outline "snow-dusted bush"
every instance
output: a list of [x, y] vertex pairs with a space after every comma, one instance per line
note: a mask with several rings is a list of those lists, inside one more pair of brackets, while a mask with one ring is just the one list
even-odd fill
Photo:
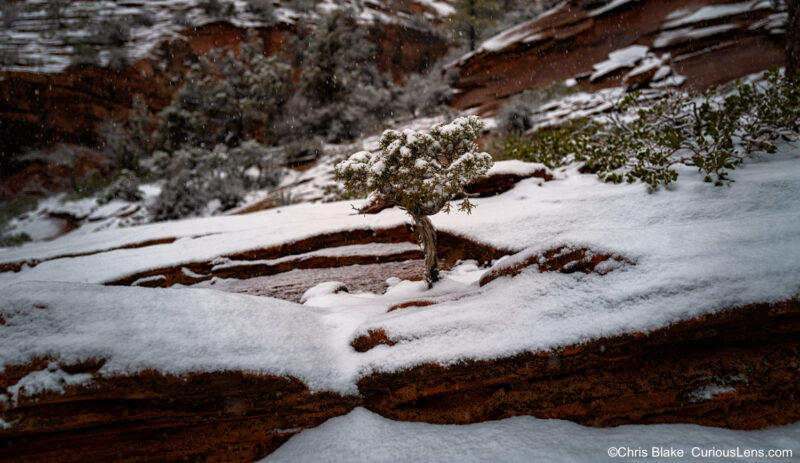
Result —
[[303, 49], [297, 50], [303, 72], [297, 90], [287, 108], [285, 120], [281, 123], [281, 132], [285, 141], [317, 135], [331, 141], [349, 140], [378, 127], [379, 123], [394, 113], [391, 83], [387, 77], [378, 71], [376, 63], [376, 49], [367, 39], [363, 29], [358, 24], [352, 11], [337, 11], [332, 14], [310, 34]]
[[178, 92], [172, 105], [164, 109], [160, 115], [158, 147], [166, 151], [173, 151], [183, 146], [213, 146], [220, 143], [233, 147], [238, 146], [245, 138], [267, 136], [267, 131], [274, 121], [282, 112], [291, 90], [291, 67], [277, 58], [264, 56], [262, 43], [251, 35], [251, 41], [242, 45], [239, 54], [215, 50], [193, 67], [187, 75], [184, 84]]
[[70, 57], [70, 66], [75, 67], [83, 67], [100, 66], [100, 60], [99, 51], [97, 47], [93, 45], [84, 43], [74, 44], [72, 53]]
[[[372, 153], [365, 151], [356, 153], [335, 167], [335, 174], [349, 192], [368, 192], [391, 202], [407, 212], [415, 222], [417, 236], [425, 255], [425, 281], [429, 286], [438, 279], [436, 251], [436, 233], [428, 217], [441, 211], [450, 212], [450, 200], [463, 194], [466, 185], [485, 175], [492, 163], [490, 154], [479, 152], [473, 140], [479, 136], [484, 123], [474, 116], [458, 118], [447, 124], [437, 124], [427, 133], [408, 130], [402, 132], [385, 130], [380, 141], [380, 152]], [[458, 205], [458, 209], [470, 213], [473, 205], [466, 196]]]
[[302, 13], [307, 13], [314, 9], [316, 4], [315, 0], [289, 0], [287, 7], [295, 11]]
[[410, 77], [401, 91], [400, 105], [414, 117], [423, 116], [430, 116], [439, 112], [451, 102], [453, 90], [448, 79], [449, 75], [444, 72], [440, 61], [425, 74], [415, 74]]
[[123, 170], [117, 174], [112, 182], [98, 197], [98, 203], [103, 204], [119, 199], [124, 201], [133, 202], [141, 201], [143, 197], [142, 193], [139, 188], [139, 179], [135, 173], [127, 170]]
[[497, 113], [496, 120], [497, 127], [500, 132], [514, 132], [521, 133], [531, 129], [533, 125], [532, 118], [533, 111], [530, 105], [518, 98], [513, 98], [503, 105]]
[[763, 78], [751, 82], [737, 83], [724, 93], [714, 88], [699, 96], [673, 92], [654, 100], [638, 92], [627, 95], [605, 118], [574, 123], [569, 127], [537, 133], [533, 137], [517, 142], [518, 157], [507, 145], [503, 150], [507, 157], [526, 159], [527, 153], [539, 153], [540, 159], [550, 159], [553, 166], [570, 160], [585, 163], [586, 169], [597, 173], [602, 180], [615, 183], [643, 181], [653, 190], [678, 180], [677, 164], [696, 167], [705, 177], [706, 181], [719, 185], [730, 184], [728, 172], [741, 164], [744, 159], [758, 154], [776, 152], [778, 142], [797, 139], [800, 132], [800, 89], [785, 84], [779, 72], [770, 70]]
[[129, 113], [127, 125], [123, 126], [115, 121], [110, 121], [106, 130], [106, 148], [112, 156], [118, 168], [132, 172], [138, 175], [144, 173], [142, 163], [152, 152], [151, 134], [154, 128], [154, 123], [150, 115], [149, 109], [141, 96], [137, 95], [133, 99], [132, 107]]
[[524, 134], [518, 131], [507, 132], [492, 142], [490, 150], [495, 160], [519, 159], [528, 162], [541, 163], [551, 168], [555, 168], [563, 165], [572, 159], [572, 155], [574, 151], [571, 139], [583, 130], [587, 121], [577, 120], [559, 127], [541, 129], [529, 135]]
[[503, 10], [503, 6], [499, 0], [455, 0], [451, 3], [456, 11], [447, 18], [445, 24], [453, 33], [454, 42], [466, 44], [470, 50], [475, 50], [479, 40], [484, 30], [495, 24], [502, 14]]
[[230, 148], [220, 144], [210, 150], [200, 147], [188, 147], [180, 149], [171, 155], [168, 179], [150, 210], [155, 220], [170, 220], [188, 216], [227, 210], [239, 205], [247, 191], [259, 188], [274, 187], [280, 180], [283, 173], [283, 158], [281, 153], [275, 150], [271, 151], [253, 140], [247, 140], [240, 147]]

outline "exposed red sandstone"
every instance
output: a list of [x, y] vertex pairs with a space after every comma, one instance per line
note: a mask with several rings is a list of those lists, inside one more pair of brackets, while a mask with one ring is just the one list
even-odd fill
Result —
[[[0, 417], [14, 426], [0, 432], [3, 445], [0, 461], [171, 461], [184, 460], [221, 461], [253, 461], [268, 454], [295, 433], [361, 405], [390, 419], [439, 423], [471, 423], [522, 415], [566, 419], [594, 427], [638, 423], [693, 423], [737, 429], [754, 429], [800, 421], [800, 406], [795, 399], [800, 390], [800, 302], [791, 300], [775, 304], [756, 304], [680, 322], [647, 334], [637, 333], [601, 339], [548, 352], [525, 353], [502, 359], [463, 362], [449, 367], [429, 364], [394, 373], [375, 373], [359, 380], [360, 397], [344, 397], [328, 393], [311, 394], [299, 380], [237, 372], [193, 373], [180, 378], [147, 371], [127, 377], [103, 378], [96, 375], [103, 361], [61, 366], [66, 372], [95, 374], [90, 385], [69, 387], [64, 394], [46, 393], [31, 398], [23, 397], [17, 405], [0, 405]], [[39, 359], [26, 365], [8, 367], [0, 376], [0, 389], [5, 389], [30, 372], [46, 367], [48, 359]], [[734, 391], [702, 399], [697, 393], [712, 385], [726, 385]], [[393, 341], [378, 329], [371, 334], [391, 348]]]
[[[795, 399], [800, 390], [800, 302], [792, 300], [777, 304], [757, 304], [681, 322], [648, 334], [634, 334], [602, 339], [549, 352], [527, 353], [499, 360], [469, 361], [446, 367], [428, 363], [399, 373], [369, 375], [358, 382], [366, 408], [394, 420], [463, 424], [521, 415], [565, 419], [592, 426], [613, 426], [632, 423], [672, 423], [685, 422], [738, 429], [754, 429], [800, 421], [800, 406]], [[710, 385], [728, 385], [735, 391], [705, 400], [697, 398], [697, 393]]]
[[[414, 242], [414, 235], [410, 226], [402, 225], [387, 229], [360, 229], [329, 233], [271, 247], [251, 250], [221, 257], [230, 261], [227, 265], [217, 267], [209, 261], [189, 263], [137, 273], [126, 277], [107, 282], [108, 285], [136, 285], [156, 287], [168, 287], [177, 283], [189, 285], [215, 277], [245, 279], [276, 274], [295, 269], [326, 268], [340, 267], [353, 265], [403, 261], [420, 258], [420, 251], [406, 251], [389, 255], [363, 256], [308, 256], [277, 263], [247, 262], [252, 261], [278, 259], [331, 247], [357, 244]], [[438, 235], [438, 249], [443, 268], [448, 268], [458, 260], [473, 259], [483, 264], [490, 262], [512, 252], [476, 242], [462, 236], [440, 231]], [[17, 263], [6, 264], [13, 271]]]
[[[136, 375], [110, 378], [95, 377], [87, 387], [68, 387], [64, 394], [45, 393], [32, 398], [22, 398], [18, 404], [1, 412], [5, 420], [14, 423], [11, 429], [0, 432], [3, 450], [0, 454], [0, 461], [31, 462], [51, 461], [66, 462], [107, 461], [131, 462], [166, 461], [252, 462], [264, 457], [302, 429], [316, 426], [328, 419], [346, 413], [359, 403], [359, 399], [331, 393], [312, 393], [297, 379], [234, 372], [196, 373], [180, 377], [146, 371]], [[2, 380], [6, 383], [47, 363], [39, 361], [21, 368], [12, 368], [3, 373]], [[72, 373], [96, 371], [103, 363], [62, 367]]]
[[523, 269], [533, 266], [537, 266], [539, 272], [556, 271], [563, 273], [571, 273], [580, 272], [584, 273], [599, 272], [596, 267], [603, 262], [612, 261], [622, 264], [633, 265], [631, 261], [622, 257], [608, 254], [596, 253], [584, 248], [572, 249], [564, 247], [560, 247], [538, 254], [529, 256], [522, 261], [513, 265], [501, 266], [482, 276], [480, 280], [480, 286], [483, 286], [494, 280], [503, 276], [517, 276]]
[[[670, 13], [686, 7], [698, 8], [712, 4], [729, 3], [723, 0], [679, 0], [667, 2], [652, 0], [632, 2], [593, 18], [578, 0], [573, 0], [553, 13], [533, 21], [521, 29], [533, 39], [520, 40], [497, 50], [480, 50], [457, 65], [461, 76], [455, 87], [458, 91], [453, 105], [460, 109], [477, 107], [480, 113], [493, 113], [499, 105], [512, 96], [526, 90], [577, 77], [582, 88], [590, 91], [623, 84], [622, 73], [616, 72], [591, 83], [588, 78], [594, 65], [607, 59], [609, 53], [634, 44], [651, 46]], [[701, 90], [715, 84], [721, 84], [783, 63], [784, 38], [761, 28], [749, 27], [770, 14], [767, 10], [751, 10], [739, 15], [698, 23], [698, 27], [720, 24], [733, 24], [737, 28], [705, 38], [680, 38], [656, 50], [657, 54], [670, 53], [673, 70], [687, 78], [686, 87]], [[641, 86], [646, 76], [638, 76], [638, 81], [628, 82], [632, 87]]]
[[[181, 84], [188, 65], [213, 48], [237, 48], [247, 37], [247, 31], [225, 22], [217, 22], [184, 31], [184, 38], [163, 43], [154, 51], [158, 58], [143, 60], [128, 68], [121, 70], [95, 67], [69, 68], [59, 74], [39, 74], [27, 72], [0, 72], [0, 144], [0, 176], [3, 180], [0, 198], [13, 198], [32, 185], [43, 189], [43, 194], [62, 190], [64, 178], [57, 172], [49, 172], [35, 183], [19, 180], [7, 181], [8, 177], [22, 172], [22, 179], [31, 178], [38, 171], [26, 170], [28, 163], [15, 161], [22, 149], [29, 146], [48, 146], [59, 143], [71, 143], [96, 147], [100, 142], [100, 129], [104, 121], [111, 119], [124, 120], [135, 96], [140, 94], [154, 113], [166, 107]], [[380, 70], [389, 74], [398, 82], [411, 72], [421, 72], [447, 51], [444, 39], [436, 33], [393, 24], [383, 24], [370, 30], [370, 36], [379, 49], [377, 57]], [[265, 44], [265, 53], [273, 54], [282, 48], [285, 33], [292, 26], [280, 25], [258, 31]]]

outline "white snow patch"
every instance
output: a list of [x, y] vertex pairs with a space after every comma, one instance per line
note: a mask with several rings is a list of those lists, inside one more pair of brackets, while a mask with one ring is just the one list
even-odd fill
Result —
[[337, 281], [330, 281], [321, 283], [307, 290], [301, 297], [301, 303], [305, 304], [314, 305], [312, 299], [338, 293], [343, 291], [347, 293], [347, 288], [344, 283]]
[[663, 25], [662, 29], [669, 29], [705, 21], [714, 20], [762, 9], [769, 9], [773, 8], [772, 2], [768, 0], [754, 0], [752, 1], [727, 4], [704, 6], [685, 16], [678, 16], [679, 12], [684, 12], [687, 10], [677, 10], [667, 17], [671, 20]]
[[31, 397], [44, 392], [51, 392], [64, 393], [65, 387], [76, 385], [84, 385], [90, 382], [92, 378], [91, 374], [84, 373], [76, 374], [69, 374], [60, 369], [56, 362], [49, 362], [47, 369], [32, 372], [23, 377], [15, 384], [7, 388], [7, 391], [10, 395], [10, 401], [12, 405], [16, 405], [22, 396]]
[[708, 401], [721, 394], [725, 394], [735, 392], [735, 388], [727, 385], [723, 385], [711, 384], [695, 391], [690, 394], [690, 399], [694, 402]]
[[[331, 419], [316, 428], [306, 430], [293, 437], [261, 462], [266, 463], [340, 462], [365, 463], [396, 462], [401, 455], [403, 461], [479, 463], [487, 462], [526, 463], [540, 461], [563, 463], [615, 460], [607, 457], [610, 448], [645, 449], [652, 458], [652, 449], [681, 449], [690, 460], [692, 448], [726, 450], [722, 457], [702, 458], [703, 461], [716, 462], [731, 461], [730, 454], [738, 449], [790, 449], [796, 454], [800, 449], [800, 428], [798, 424], [755, 431], [740, 431], [686, 424], [626, 425], [610, 428], [587, 427], [563, 420], [518, 417], [466, 425], [441, 425], [389, 420], [362, 408], [356, 408], [347, 415]], [[736, 461], [750, 462], [764, 461], [756, 458], [736, 458]]]
[[619, 8], [625, 5], [636, 2], [641, 0], [612, 0], [611, 2], [603, 6], [596, 9], [590, 11], [589, 14], [594, 17], [599, 16], [608, 12]]
[[503, 161], [496, 161], [488, 171], [487, 176], [506, 174], [509, 174], [523, 176], [528, 176], [534, 174], [535, 172], [543, 170], [548, 173], [551, 173], [550, 169], [543, 164], [539, 163], [526, 162], [518, 160], [507, 160]]
[[590, 75], [590, 81], [594, 81], [602, 77], [619, 69], [632, 67], [646, 56], [649, 48], [643, 45], [634, 45], [609, 53], [609, 59], [593, 65], [594, 72]]
[[699, 28], [688, 27], [671, 30], [662, 31], [655, 39], [653, 43], [653, 48], [663, 48], [677, 42], [709, 37], [721, 34], [740, 27], [732, 24], [724, 24], [720, 25], [710, 26]]
[[0, 419], [0, 429], [5, 430], [7, 430], [11, 428], [12, 426], [12, 424], [7, 422], [1, 418]]

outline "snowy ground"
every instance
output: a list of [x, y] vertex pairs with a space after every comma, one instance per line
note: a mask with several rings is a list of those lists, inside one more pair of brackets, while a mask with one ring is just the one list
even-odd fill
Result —
[[[100, 373], [115, 374], [148, 368], [175, 373], [230, 368], [297, 376], [313, 389], [354, 392], [357, 379], [374, 371], [392, 371], [431, 361], [447, 364], [466, 359], [498, 358], [524, 351], [544, 350], [628, 332], [653, 330], [683, 319], [749, 303], [779, 301], [800, 295], [800, 168], [800, 151], [795, 149], [749, 163], [734, 172], [731, 188], [712, 187], [687, 168], [673, 190], [648, 194], [644, 185], [608, 185], [571, 168], [560, 170], [555, 181], [525, 180], [504, 195], [480, 199], [472, 216], [457, 213], [432, 217], [436, 227], [521, 253], [494, 264], [499, 267], [558, 246], [581, 247], [622, 256], [632, 262], [603, 275], [540, 273], [532, 268], [513, 278], [501, 278], [481, 288], [476, 284], [485, 270], [468, 261], [455, 267], [431, 292], [420, 282], [391, 280], [386, 294], [354, 293], [321, 294], [310, 298], [304, 306], [264, 297], [233, 295], [213, 290], [104, 287], [99, 283], [148, 269], [185, 262], [207, 261], [228, 253], [269, 246], [337, 230], [390, 227], [408, 220], [398, 209], [371, 216], [355, 215], [348, 202], [296, 205], [243, 216], [205, 218], [65, 236], [56, 240], [0, 251], [0, 263], [82, 252], [95, 254], [49, 260], [16, 272], [0, 273], [0, 292], [5, 303], [0, 309], [0, 365], [22, 364], [37, 356], [69, 361], [98, 357], [108, 359]], [[358, 354], [348, 345], [355, 337], [379, 327], [399, 343]], [[403, 301], [432, 299], [437, 305], [386, 312], [388, 308]], [[106, 249], [166, 237], [178, 238], [171, 243], [101, 252]], [[264, 355], [288, 349], [293, 356]]]
[[[395, 422], [358, 407], [347, 415], [329, 420], [317, 428], [305, 431], [295, 436], [261, 463], [293, 462], [368, 463], [406, 461], [421, 462], [480, 462], [527, 463], [540, 461], [558, 463], [612, 461], [684, 460], [688, 461], [729, 462], [794, 461], [800, 454], [800, 424], [765, 430], [744, 432], [690, 425], [630, 425], [607, 429], [590, 428], [561, 420], [547, 420], [523, 417], [466, 425], [441, 425]], [[787, 451], [792, 454], [774, 453], [774, 458], [767, 458], [768, 452]], [[759, 452], [764, 452], [765, 457], [759, 457]]]

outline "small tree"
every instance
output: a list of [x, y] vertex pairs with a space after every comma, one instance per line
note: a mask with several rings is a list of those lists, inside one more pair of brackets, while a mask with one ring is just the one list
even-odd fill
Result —
[[456, 35], [456, 39], [461, 42], [465, 34], [470, 51], [474, 51], [478, 41], [484, 29], [494, 24], [501, 15], [502, 11], [500, 1], [498, 0], [454, 0], [452, 3], [455, 12], [447, 18], [446, 24]]
[[[337, 179], [342, 180], [347, 191], [356, 194], [369, 192], [391, 202], [407, 212], [414, 219], [416, 235], [425, 255], [425, 270], [424, 279], [429, 288], [438, 280], [436, 231], [427, 216], [443, 211], [450, 212], [450, 200], [465, 193], [464, 186], [485, 175], [492, 163], [491, 155], [479, 151], [473, 140], [479, 135], [484, 125], [476, 116], [459, 117], [448, 124], [436, 124], [428, 134], [406, 129], [402, 132], [385, 130], [380, 141], [380, 153], [371, 153], [366, 151], [358, 152], [336, 166], [335, 171]], [[466, 196], [457, 207], [470, 214], [473, 205]]]

